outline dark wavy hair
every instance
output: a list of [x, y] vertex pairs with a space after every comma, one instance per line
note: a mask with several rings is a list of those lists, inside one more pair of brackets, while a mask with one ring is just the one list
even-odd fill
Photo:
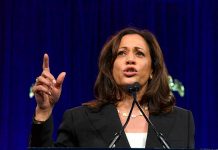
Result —
[[128, 34], [137, 34], [143, 37], [147, 44], [148, 44], [152, 61], [152, 79], [149, 79], [147, 87], [145, 92], [140, 102], [141, 105], [148, 105], [150, 115], [151, 114], [158, 114], [171, 112], [175, 103], [175, 98], [170, 90], [168, 83], [168, 74], [167, 69], [164, 63], [163, 55], [160, 47], [154, 35], [150, 31], [146, 30], [139, 30], [135, 28], [125, 28], [110, 38], [110, 40], [104, 45], [100, 54], [99, 61], [99, 72], [95, 84], [94, 88], [94, 92], [96, 100], [82, 104], [94, 108], [99, 109], [106, 104], [111, 103], [115, 105], [121, 100], [117, 98], [117, 95], [123, 97], [122, 92], [123, 89], [117, 85], [113, 77], [112, 72], [114, 62], [117, 56], [117, 53], [122, 37]]

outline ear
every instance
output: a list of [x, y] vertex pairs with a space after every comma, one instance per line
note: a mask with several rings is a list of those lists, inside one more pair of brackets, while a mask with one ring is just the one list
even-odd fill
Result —
[[150, 81], [151, 79], [152, 81], [153, 76], [151, 73], [149, 76]]
[[153, 70], [151, 70], [151, 72], [149, 76], [150, 81], [153, 77]]

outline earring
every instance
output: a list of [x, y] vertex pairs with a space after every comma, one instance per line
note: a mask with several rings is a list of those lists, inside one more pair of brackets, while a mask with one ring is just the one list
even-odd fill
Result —
[[151, 80], [153, 77], [151, 73], [149, 77]]

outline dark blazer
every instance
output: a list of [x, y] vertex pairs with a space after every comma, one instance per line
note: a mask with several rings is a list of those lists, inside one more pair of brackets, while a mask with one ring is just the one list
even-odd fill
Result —
[[[68, 110], [64, 114], [63, 120], [59, 128], [58, 133], [57, 141], [54, 143], [52, 139], [52, 130], [53, 122], [51, 116], [44, 124], [33, 124], [31, 133], [30, 142], [30, 147], [36, 147], [40, 146], [45, 147], [58, 146], [65, 147], [63, 146], [72, 147], [108, 147], [116, 132], [120, 130], [122, 126], [115, 106], [111, 104], [104, 106], [99, 112], [95, 112], [88, 108], [84, 106], [82, 106]], [[173, 112], [163, 115], [150, 115], [150, 119], [158, 131], [162, 132], [165, 138], [168, 142], [172, 148], [194, 148], [194, 123], [192, 113], [189, 111], [178, 107], [174, 107]], [[157, 137], [155, 133], [149, 125], [148, 130], [148, 134], [146, 144], [146, 148], [163, 148]], [[125, 132], [116, 144], [115, 143], [116, 147], [123, 147], [130, 148]]]

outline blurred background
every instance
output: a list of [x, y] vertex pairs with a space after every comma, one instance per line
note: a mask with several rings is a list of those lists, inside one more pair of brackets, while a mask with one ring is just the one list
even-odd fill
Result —
[[18, 0], [0, 0], [0, 114], [0, 146], [2, 150], [17, 149], [25, 149], [28, 145], [28, 140], [31, 127], [32, 119], [36, 105], [34, 99], [29, 99], [29, 92], [31, 85], [35, 82], [35, 78], [40, 75], [42, 68], [43, 53], [48, 53], [50, 57], [50, 65], [51, 71], [56, 77], [61, 71], [66, 71], [67, 75], [64, 82], [62, 95], [60, 100], [56, 106], [53, 114], [55, 126], [54, 139], [56, 138], [57, 129], [61, 121], [63, 113], [66, 109], [77, 106], [94, 98], [93, 93], [93, 87], [98, 70], [98, 58], [100, 50], [109, 37], [125, 27], [136, 27], [140, 29], [148, 29], [156, 35], [164, 54], [166, 64], [170, 74], [174, 79], [178, 79], [185, 86], [185, 97], [180, 97], [176, 92], [177, 105], [192, 111], [194, 116], [196, 128], [196, 148], [218, 148], [218, 117], [217, 87], [218, 81], [216, 76], [218, 68], [218, 1], [214, 0]]

